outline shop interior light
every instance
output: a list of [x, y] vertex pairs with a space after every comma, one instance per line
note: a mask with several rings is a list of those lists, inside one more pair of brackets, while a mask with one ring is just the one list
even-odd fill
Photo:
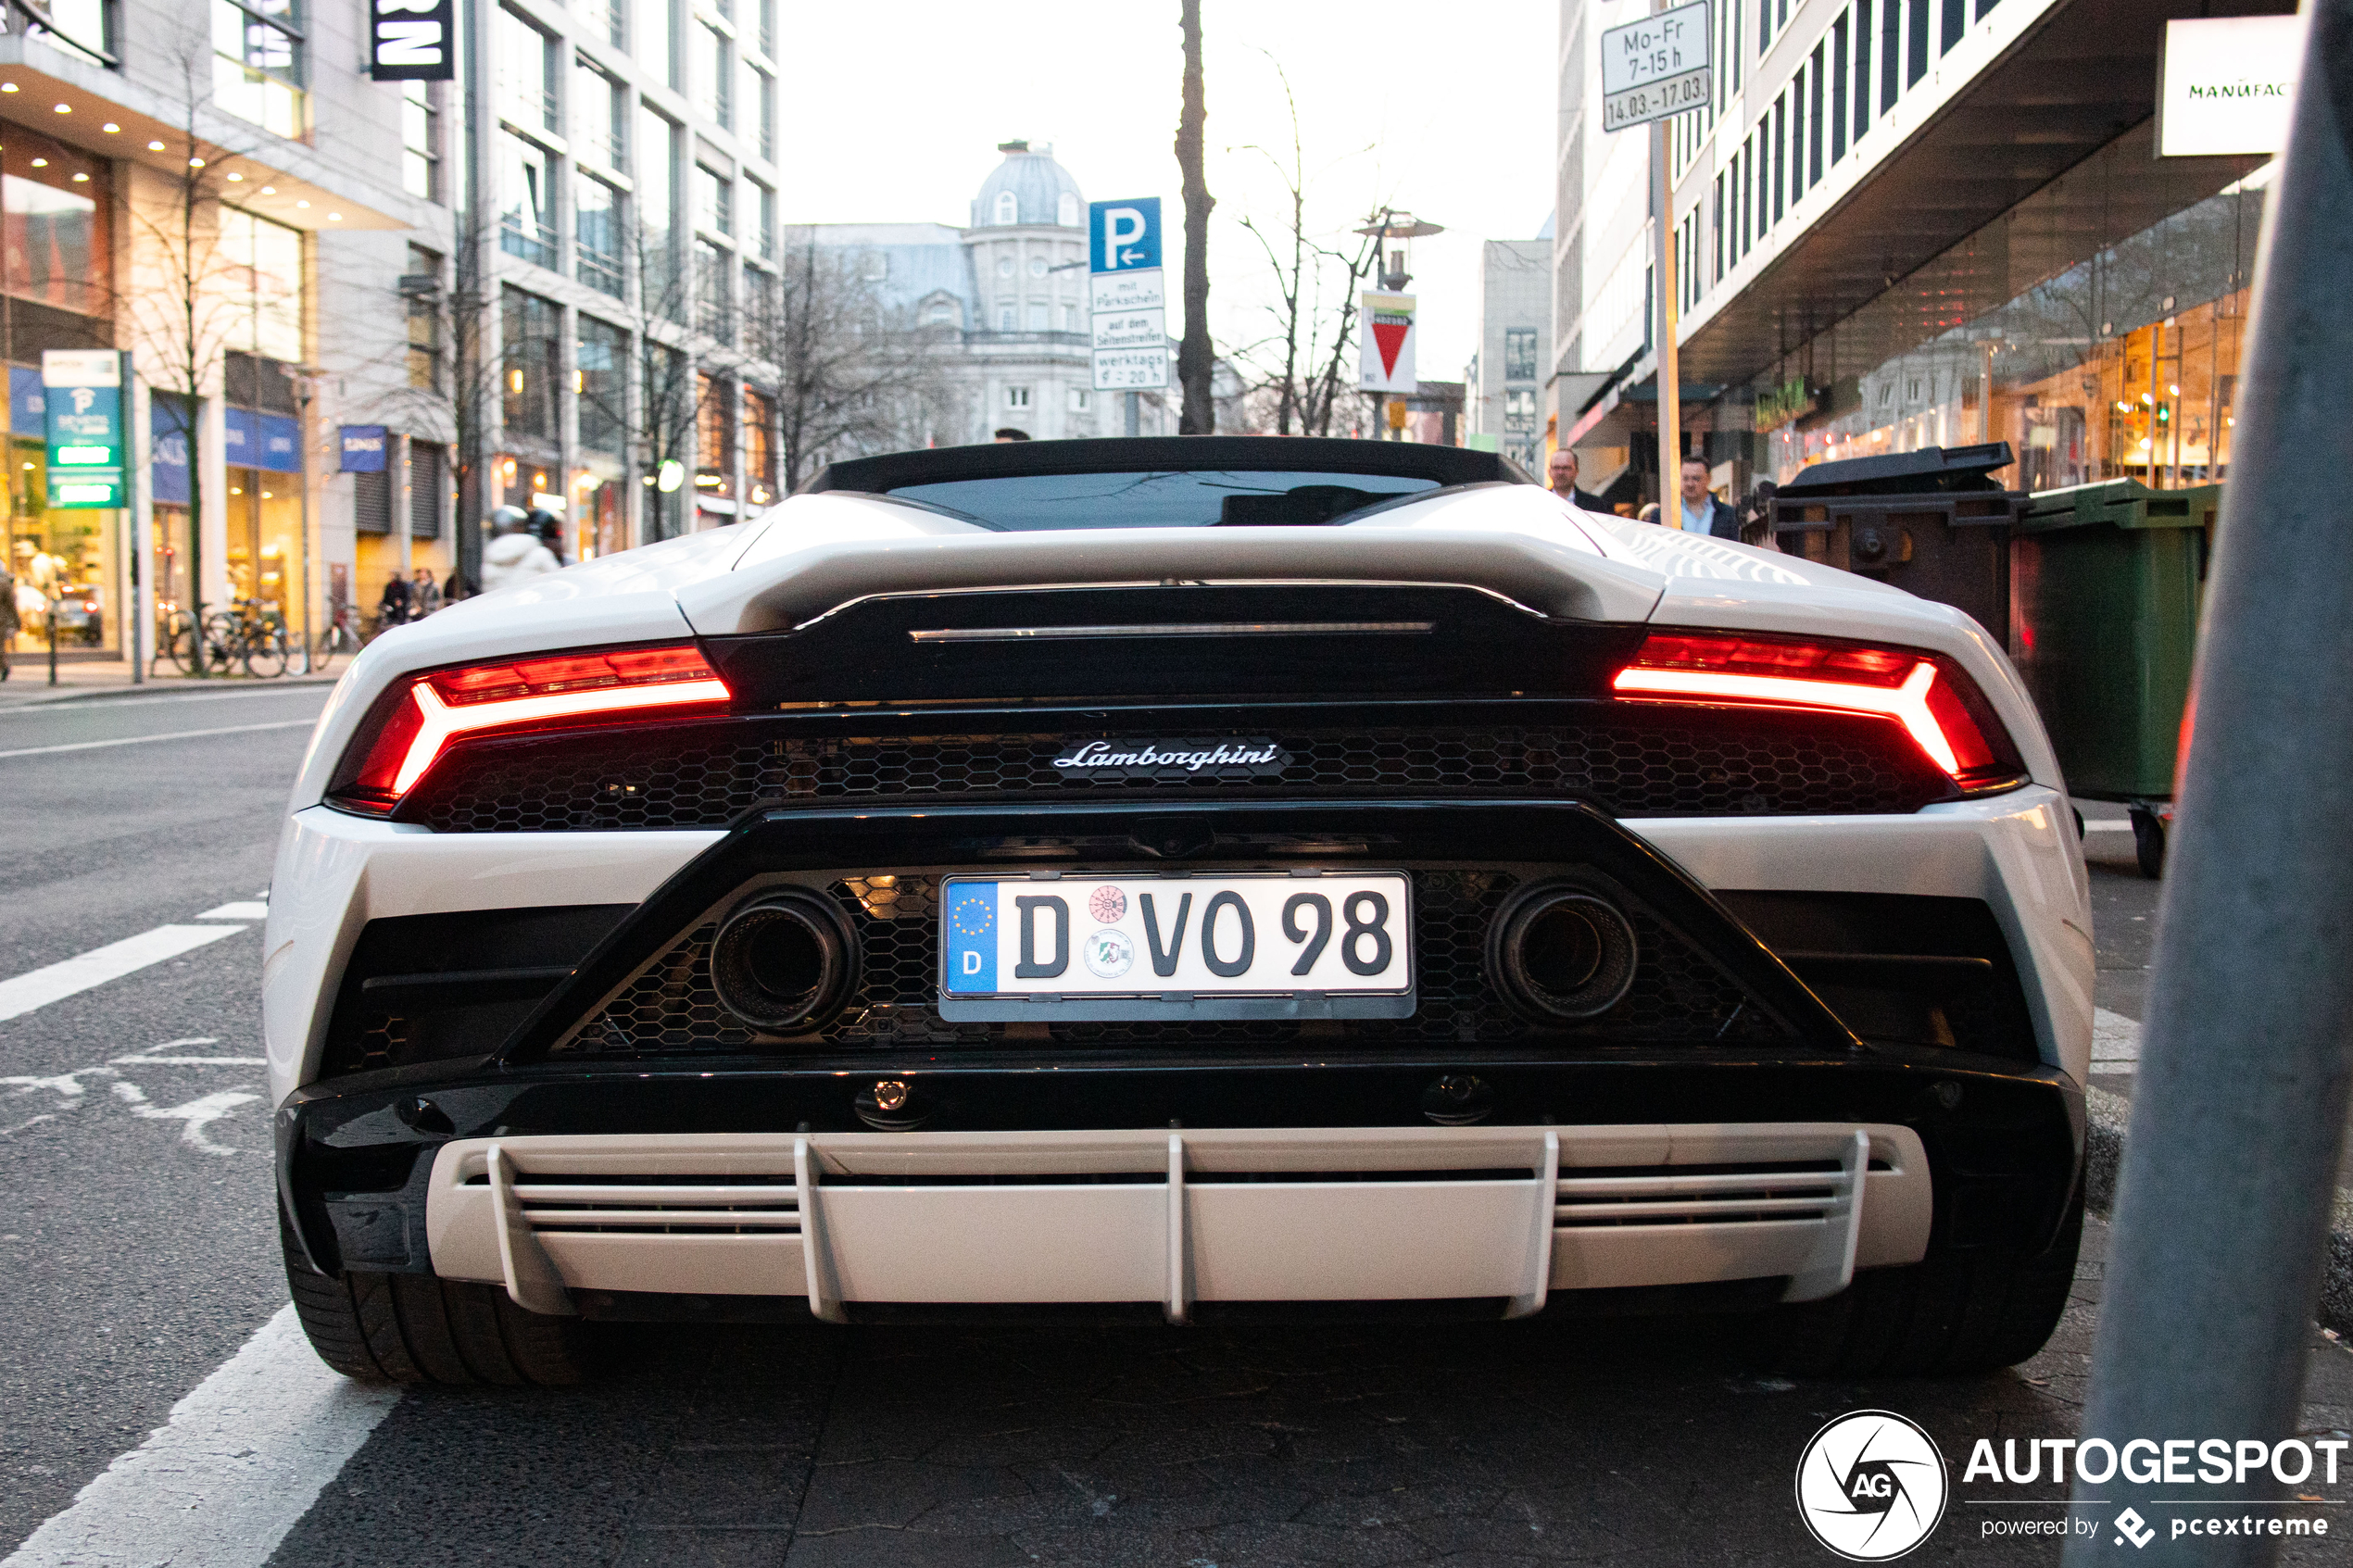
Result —
[[692, 644], [537, 657], [438, 671], [411, 680], [401, 696], [353, 746], [358, 763], [333, 793], [346, 804], [386, 812], [422, 778], [451, 742], [487, 731], [581, 722], [662, 709], [724, 705], [732, 695]]
[[1638, 700], [1731, 703], [1877, 715], [1897, 721], [1935, 767], [1966, 788], [2008, 787], [2023, 772], [2007, 738], [1964, 675], [1939, 659], [1908, 650], [1718, 634], [1654, 633], [1612, 684], [1619, 696]]

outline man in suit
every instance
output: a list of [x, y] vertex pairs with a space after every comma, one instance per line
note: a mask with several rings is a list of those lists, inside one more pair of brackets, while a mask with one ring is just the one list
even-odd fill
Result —
[[1714, 497], [1708, 490], [1709, 466], [1700, 458], [1686, 458], [1681, 465], [1679, 504], [1673, 511], [1662, 511], [1662, 521], [1685, 531], [1738, 542], [1741, 534], [1738, 514], [1730, 506]]
[[1557, 495], [1580, 509], [1607, 514], [1607, 508], [1599, 497], [1577, 487], [1576, 482], [1579, 474], [1579, 458], [1573, 449], [1562, 448], [1553, 453], [1548, 463], [1548, 485]]

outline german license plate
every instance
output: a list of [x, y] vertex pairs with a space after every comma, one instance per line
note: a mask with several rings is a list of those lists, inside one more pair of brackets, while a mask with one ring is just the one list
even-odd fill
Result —
[[1412, 884], [1402, 872], [1353, 872], [1122, 876], [1031, 874], [1021, 877], [948, 877], [941, 897], [941, 1014], [950, 1022], [1393, 1018], [1411, 1016], [1415, 1007]]

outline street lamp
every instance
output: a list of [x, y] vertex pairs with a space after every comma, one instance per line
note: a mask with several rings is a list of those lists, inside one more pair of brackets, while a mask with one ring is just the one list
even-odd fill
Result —
[[[1377, 246], [1374, 266], [1376, 282], [1385, 292], [1401, 293], [1411, 281], [1406, 246], [1392, 252], [1388, 247], [1391, 239], [1407, 241], [1445, 232], [1443, 226], [1417, 219], [1414, 214], [1384, 207], [1376, 218], [1354, 232], [1376, 239]], [[1402, 418], [1391, 431], [1390, 439], [1403, 439]], [[1387, 394], [1374, 393], [1378, 411]], [[1377, 440], [1380, 421], [1375, 419]]]

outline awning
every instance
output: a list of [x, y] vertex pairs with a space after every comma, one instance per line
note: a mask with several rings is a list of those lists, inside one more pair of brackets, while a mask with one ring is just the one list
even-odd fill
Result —
[[[2152, 119], [2165, 24], [2170, 18], [2290, 13], [2281, 0], [2060, 0], [1933, 118], [1684, 338], [1680, 368], [1686, 382], [1739, 383], [1767, 371], [1783, 356], [1884, 294], [2094, 153]], [[2217, 191], [2262, 164], [2262, 157], [2143, 159], [2134, 160], [2099, 205], [2060, 214], [2027, 233], [2000, 234], [2007, 265], [1935, 277], [1919, 339], [2008, 301], [2007, 281], [2027, 272], [2045, 278]], [[1973, 298], [1972, 282], [2000, 287], [2001, 297]]]
[[208, 100], [195, 105], [193, 126], [196, 151], [190, 155], [190, 107], [21, 34], [0, 35], [0, 114], [56, 140], [107, 158], [141, 164], [177, 180], [190, 156], [205, 157], [208, 172], [222, 176], [208, 194], [291, 227], [320, 232], [408, 229], [415, 226], [404, 216], [371, 206], [358, 194], [360, 187], [312, 147], [220, 114]]

